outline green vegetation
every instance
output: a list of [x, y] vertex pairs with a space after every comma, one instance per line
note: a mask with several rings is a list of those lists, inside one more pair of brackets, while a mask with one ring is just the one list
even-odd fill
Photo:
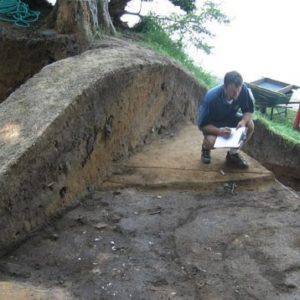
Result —
[[[150, 17], [148, 17], [135, 29], [143, 45], [152, 49], [174, 60], [181, 65], [184, 69], [190, 73], [202, 84], [209, 88], [213, 87], [217, 84], [217, 80], [210, 74], [204, 70], [199, 66], [195, 66], [193, 60], [189, 58], [187, 54], [184, 53], [183, 46], [180, 42], [174, 42], [155, 20]], [[255, 113], [255, 118], [262, 122], [269, 130], [275, 134], [280, 134], [287, 142], [295, 145], [300, 143], [300, 133], [293, 129], [293, 122], [296, 112], [289, 109], [286, 118], [282, 116], [274, 116], [272, 121], [267, 116], [271, 114], [268, 110], [266, 116], [258, 112]]]
[[[169, 0], [173, 5], [180, 9], [175, 13], [170, 14], [151, 13], [146, 16], [140, 14], [140, 12], [132, 14], [139, 16], [139, 20], [132, 30], [127, 27], [127, 29], [134, 32], [138, 35], [144, 46], [149, 47], [158, 52], [174, 60], [197, 79], [200, 83], [208, 88], [215, 86], [218, 80], [199, 66], [196, 66], [194, 62], [184, 50], [192, 46], [197, 49], [209, 54], [212, 47], [208, 44], [206, 38], [215, 36], [208, 27], [212, 23], [217, 23], [222, 24], [229, 23], [229, 18], [220, 10], [220, 4], [213, 0], [206, 0], [199, 2], [195, 0]], [[150, 0], [141, 0], [141, 6], [144, 1], [152, 1]], [[121, 13], [126, 14], [126, 10]]]
[[[229, 20], [217, 9], [215, 5], [211, 2], [203, 12], [202, 17], [195, 19], [188, 15], [193, 12], [195, 8], [193, 0], [171, 0], [181, 4], [185, 1], [192, 5], [190, 10], [183, 16], [172, 16], [173, 20], [155, 15], [143, 16], [138, 24], [134, 28], [134, 33], [142, 45], [150, 48], [178, 63], [184, 69], [195, 77], [198, 82], [208, 88], [208, 89], [218, 84], [217, 78], [213, 77], [213, 75], [207, 72], [200, 66], [196, 66], [193, 60], [184, 52], [185, 47], [183, 35], [191, 35], [192, 31], [188, 28], [191, 24], [190, 21], [197, 24], [196, 32], [200, 34], [211, 36], [212, 34], [206, 30], [204, 24], [206, 19], [210, 18], [220, 23], [225, 23]], [[295, 115], [295, 111], [289, 110], [286, 118], [282, 116], [274, 116], [272, 121], [268, 117], [269, 111], [264, 115], [257, 111], [254, 117], [265, 125], [272, 133], [281, 135], [287, 143], [296, 144], [300, 144], [300, 132], [293, 130], [293, 122]], [[202, 42], [201, 36], [197, 43], [197, 47], [205, 52], [209, 53], [209, 46]], [[174, 40], [174, 33], [178, 38]]]
[[161, 27], [157, 21], [151, 16], [147, 16], [149, 17], [144, 17], [143, 21], [135, 29], [135, 31], [139, 37], [141, 42], [144, 46], [149, 47], [163, 55], [164, 55], [174, 60], [190, 73], [197, 79], [199, 83], [209, 88], [213, 87], [217, 84], [216, 80], [212, 75], [205, 71], [201, 67], [195, 66], [193, 61], [188, 55], [184, 53], [183, 44], [179, 41], [173, 41], [165, 31]]
[[271, 132], [281, 135], [284, 139], [285, 141], [294, 145], [296, 144], [300, 144], [300, 133], [297, 131], [293, 129], [293, 121], [295, 117], [296, 112], [288, 108], [287, 117], [286, 119], [284, 116], [275, 116], [271, 121], [267, 116], [269, 115], [267, 110], [267, 115], [261, 113], [257, 111], [255, 114], [255, 118], [264, 124]]
[[189, 11], [184, 14], [175, 13], [168, 17], [165, 16], [155, 15], [155, 19], [166, 33], [171, 36], [173, 40], [182, 42], [184, 46], [188, 46], [192, 45], [196, 48], [201, 50], [209, 54], [212, 48], [207, 42], [206, 38], [214, 36], [213, 32], [209, 29], [209, 24], [217, 22], [217, 23], [222, 24], [229, 23], [229, 19], [222, 12], [219, 8], [219, 4], [217, 4], [213, 1], [207, 0], [202, 2], [202, 6], [197, 9], [195, 5], [193, 9]]

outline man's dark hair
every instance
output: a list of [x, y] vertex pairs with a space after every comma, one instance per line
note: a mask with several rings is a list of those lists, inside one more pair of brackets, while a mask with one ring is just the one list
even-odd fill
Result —
[[242, 85], [243, 81], [241, 74], [236, 71], [231, 71], [227, 73], [226, 72], [224, 79], [224, 85], [227, 86], [231, 84], [233, 84], [237, 87]]

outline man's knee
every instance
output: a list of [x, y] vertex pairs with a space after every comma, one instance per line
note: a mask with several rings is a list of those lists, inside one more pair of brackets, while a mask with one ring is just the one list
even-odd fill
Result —
[[204, 135], [203, 146], [205, 149], [210, 150], [214, 148], [215, 140], [216, 140], [216, 136], [210, 135]]

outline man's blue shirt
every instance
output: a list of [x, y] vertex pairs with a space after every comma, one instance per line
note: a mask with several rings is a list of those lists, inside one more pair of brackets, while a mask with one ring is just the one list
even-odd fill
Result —
[[197, 122], [199, 128], [204, 126], [210, 124], [217, 126], [217, 124], [226, 124], [226, 122], [235, 117], [240, 108], [243, 114], [248, 112], [253, 113], [254, 109], [254, 104], [251, 96], [248, 89], [243, 83], [241, 91], [237, 99], [232, 101], [230, 104], [225, 98], [224, 89], [224, 85], [221, 85], [214, 88], [207, 92], [202, 103], [201, 104], [198, 109], [198, 113]]

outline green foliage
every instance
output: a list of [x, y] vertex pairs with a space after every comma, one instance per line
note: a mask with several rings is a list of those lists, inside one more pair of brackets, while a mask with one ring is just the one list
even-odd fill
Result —
[[151, 17], [156, 18], [157, 22], [164, 30], [169, 36], [185, 45], [194, 45], [198, 49], [200, 49], [207, 53], [210, 53], [212, 47], [206, 42], [206, 37], [212, 37], [215, 35], [208, 29], [208, 25], [213, 22], [221, 23], [229, 23], [227, 16], [222, 13], [217, 4], [211, 1], [205, 1], [202, 6], [201, 11], [192, 10], [185, 14], [173, 14], [169, 17], [166, 17], [157, 15]]
[[188, 55], [184, 53], [182, 44], [180, 41], [174, 42], [169, 36], [161, 27], [156, 18], [152, 16], [143, 17], [143, 21], [134, 29], [139, 35], [145, 46], [147, 46], [168, 57], [175, 60], [178, 63], [187, 71], [193, 75], [200, 83], [208, 88], [216, 85], [216, 81], [210, 74], [206, 72], [200, 67], [195, 66], [193, 61]]
[[170, 0], [170, 1], [173, 5], [178, 6], [184, 11], [188, 13], [191, 12], [196, 9], [195, 2], [195, 0]]
[[282, 117], [278, 117], [271, 120], [264, 114], [259, 113], [261, 112], [256, 112], [255, 115], [256, 119], [263, 123], [269, 130], [275, 134], [278, 134], [282, 136], [286, 142], [294, 145], [299, 144], [300, 144], [300, 133], [297, 131], [293, 129], [293, 122], [296, 112], [292, 110], [288, 110], [288, 114], [286, 119]]

